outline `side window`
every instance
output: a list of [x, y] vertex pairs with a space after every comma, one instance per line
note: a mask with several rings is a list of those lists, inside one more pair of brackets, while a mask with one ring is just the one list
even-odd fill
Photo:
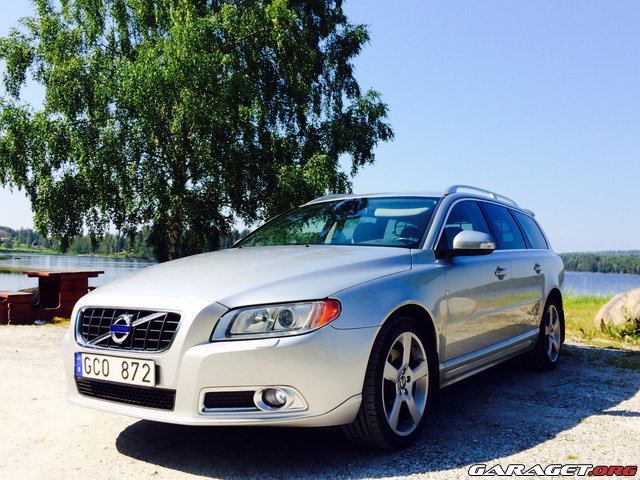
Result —
[[528, 248], [537, 249], [547, 249], [549, 248], [545, 238], [540, 228], [535, 220], [527, 215], [516, 211], [511, 211], [522, 228], [526, 239]]
[[517, 223], [507, 208], [498, 205], [481, 202], [481, 207], [487, 219], [493, 236], [497, 244], [497, 249], [522, 249], [526, 248], [524, 239]]
[[442, 250], [453, 248], [453, 238], [463, 230], [472, 230], [490, 234], [489, 229], [482, 213], [476, 201], [463, 201], [454, 205], [450, 211], [443, 229], [441, 235], [437, 248]]

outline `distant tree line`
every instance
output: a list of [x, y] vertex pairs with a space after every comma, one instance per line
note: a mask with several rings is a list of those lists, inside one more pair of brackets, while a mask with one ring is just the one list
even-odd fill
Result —
[[[155, 248], [150, 240], [153, 233], [152, 228], [144, 227], [140, 230], [125, 234], [119, 233], [105, 233], [101, 238], [93, 238], [89, 235], [78, 236], [73, 239], [66, 253], [74, 255], [87, 255], [120, 256], [147, 258], [156, 258]], [[59, 242], [55, 239], [50, 240], [31, 229], [27, 228], [14, 229], [4, 226], [0, 226], [0, 249], [14, 251], [40, 253], [63, 253]], [[229, 248], [238, 240], [247, 234], [248, 230], [234, 230], [227, 236], [220, 238], [218, 242], [207, 245], [207, 251]], [[185, 240], [188, 246], [188, 232]]]
[[640, 274], [640, 251], [595, 252], [564, 253], [560, 255], [564, 262], [566, 271], [613, 273]]
[[50, 248], [51, 244], [47, 239], [42, 237], [31, 229], [25, 229], [23, 228], [16, 230], [4, 226], [0, 226], [0, 246], [6, 249], [21, 248], [33, 248], [37, 247], [46, 248]]

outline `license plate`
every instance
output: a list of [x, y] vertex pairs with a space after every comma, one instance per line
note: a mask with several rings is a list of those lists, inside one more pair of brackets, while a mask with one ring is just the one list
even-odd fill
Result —
[[156, 370], [154, 361], [83, 353], [75, 353], [75, 376], [86, 378], [92, 378], [102, 380], [134, 385], [153, 387], [156, 385]]

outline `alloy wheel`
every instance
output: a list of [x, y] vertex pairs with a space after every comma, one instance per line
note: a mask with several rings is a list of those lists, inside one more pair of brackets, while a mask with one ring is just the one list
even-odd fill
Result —
[[561, 329], [560, 316], [556, 307], [552, 304], [547, 309], [545, 321], [545, 334], [547, 342], [547, 353], [548, 357], [551, 362], [556, 362], [560, 353], [561, 339]]
[[384, 366], [382, 386], [382, 397], [385, 416], [390, 427], [397, 435], [404, 436], [410, 435], [418, 426], [425, 412], [429, 385], [429, 367], [428, 360], [423, 343], [417, 335], [411, 332], [405, 331], [394, 340], [387, 354]]

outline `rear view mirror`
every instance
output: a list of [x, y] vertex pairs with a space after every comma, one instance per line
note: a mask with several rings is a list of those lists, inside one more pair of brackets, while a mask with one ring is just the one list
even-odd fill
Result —
[[486, 255], [492, 253], [496, 248], [496, 244], [493, 238], [487, 233], [470, 230], [464, 230], [454, 237], [452, 249], [435, 251], [437, 258], [449, 258], [457, 256], [465, 256]]

